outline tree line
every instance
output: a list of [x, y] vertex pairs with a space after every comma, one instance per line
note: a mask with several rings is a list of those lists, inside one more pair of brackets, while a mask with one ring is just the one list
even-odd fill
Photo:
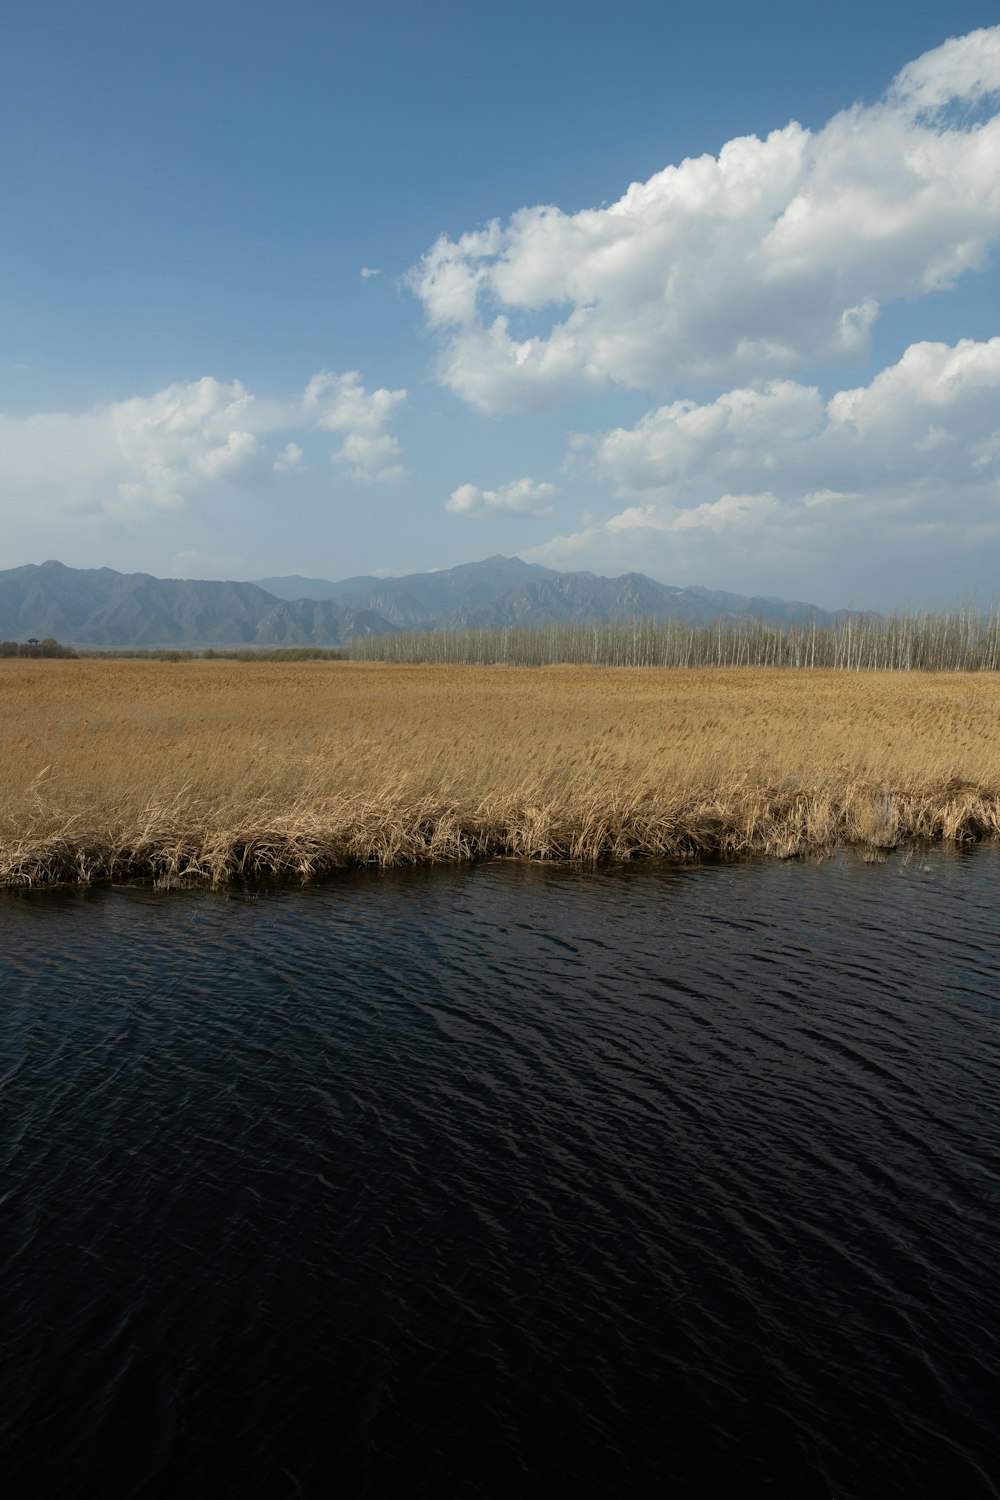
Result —
[[31, 638], [24, 642], [9, 640], [0, 641], [0, 658], [75, 658], [79, 654], [72, 646], [64, 645], [51, 636], [41, 639]]
[[891, 616], [847, 614], [830, 625], [811, 621], [778, 624], [747, 617], [694, 626], [675, 619], [637, 619], [607, 624], [562, 623], [539, 627], [515, 626], [481, 630], [445, 629], [358, 638], [350, 648], [351, 659], [387, 662], [532, 666], [563, 664], [658, 667], [777, 667], [855, 670], [919, 670], [992, 671], [1000, 669], [1000, 612], [967, 607], [944, 611], [895, 614]]
[[564, 664], [656, 667], [774, 667], [901, 671], [1000, 671], [1000, 610], [970, 606], [947, 610], [876, 615], [846, 614], [832, 623], [804, 621], [777, 624], [752, 618], [721, 620], [698, 627], [676, 619], [638, 619], [601, 624], [558, 623], [546, 626], [424, 630], [359, 637], [347, 648], [310, 646], [183, 649], [165, 648], [82, 649], [64, 645], [52, 638], [0, 642], [0, 657], [75, 657], [177, 661], [204, 659], [281, 662], [316, 660], [528, 666]]

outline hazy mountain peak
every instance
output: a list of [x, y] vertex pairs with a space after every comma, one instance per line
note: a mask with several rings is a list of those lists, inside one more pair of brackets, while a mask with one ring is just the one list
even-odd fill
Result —
[[679, 590], [636, 571], [610, 578], [587, 572], [560, 572], [497, 553], [481, 560], [440, 570], [393, 577], [360, 576], [336, 582], [289, 576], [251, 582], [162, 579], [143, 573], [123, 574], [111, 569], [73, 569], [53, 559], [0, 573], [0, 637], [15, 639], [52, 635], [69, 644], [99, 647], [346, 644], [355, 634], [374, 634], [401, 629], [474, 628], [548, 624], [563, 621], [594, 623], [633, 618], [682, 618], [695, 626], [742, 615], [780, 620], [831, 617], [810, 605], [749, 597], [697, 587]]

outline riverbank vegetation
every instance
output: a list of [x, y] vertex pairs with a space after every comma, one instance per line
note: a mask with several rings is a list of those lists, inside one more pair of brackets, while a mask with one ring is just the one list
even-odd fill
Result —
[[760, 669], [457, 668], [336, 662], [268, 663], [200, 659], [170, 666], [144, 660], [0, 660], [0, 885], [149, 877], [164, 883], [309, 876], [353, 864], [393, 865], [502, 856], [583, 861], [652, 855], [678, 858], [759, 853], [788, 856], [847, 845], [882, 851], [910, 838], [973, 839], [1000, 832], [1000, 675], [988, 673], [857, 673]]

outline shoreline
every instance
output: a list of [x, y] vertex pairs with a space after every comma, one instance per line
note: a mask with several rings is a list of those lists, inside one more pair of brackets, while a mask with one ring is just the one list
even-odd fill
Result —
[[0, 888], [34, 888], [139, 880], [165, 887], [196, 885], [215, 887], [278, 880], [306, 883], [338, 871], [375, 867], [385, 870], [435, 864], [469, 864], [496, 858], [587, 867], [650, 858], [682, 864], [700, 860], [758, 857], [785, 859], [830, 855], [841, 849], [879, 858], [908, 845], [969, 844], [1000, 837], [1000, 793], [957, 783], [933, 789], [898, 791], [854, 786], [801, 790], [742, 787], [729, 792], [707, 790], [698, 797], [621, 799], [617, 806], [562, 806], [523, 799], [509, 805], [462, 808], [422, 798], [412, 803], [396, 795], [358, 807], [260, 811], [257, 820], [223, 828], [212, 817], [186, 818], [182, 809], [148, 809], [141, 829], [68, 827], [41, 837], [0, 840]]
[[23, 887], [125, 880], [218, 885], [260, 879], [310, 879], [335, 870], [507, 858], [588, 864], [651, 857], [678, 861], [747, 855], [786, 858], [848, 848], [881, 852], [919, 841], [969, 842], [1000, 835], [1000, 674], [789, 672], [780, 668], [490, 667], [332, 662], [290, 663], [0, 660], [0, 887]]

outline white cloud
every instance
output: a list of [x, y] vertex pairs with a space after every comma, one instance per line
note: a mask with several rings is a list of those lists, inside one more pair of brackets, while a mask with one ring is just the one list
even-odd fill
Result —
[[937, 495], [947, 505], [951, 496], [996, 485], [1000, 476], [1000, 337], [983, 342], [963, 340], [954, 345], [927, 342], [910, 345], [898, 363], [882, 371], [868, 386], [839, 392], [824, 403], [817, 389], [786, 380], [772, 382], [760, 388], [731, 390], [710, 403], [674, 402], [650, 412], [634, 428], [617, 428], [595, 439], [575, 439], [570, 463], [586, 465], [624, 498], [644, 496], [686, 506], [717, 495], [719, 490], [768, 488], [786, 497], [810, 495], [813, 507], [849, 493], [868, 497]]
[[338, 374], [323, 370], [309, 380], [303, 399], [305, 408], [314, 417], [316, 426], [325, 430], [340, 432], [358, 431], [374, 435], [382, 430], [398, 406], [407, 400], [406, 389], [391, 391], [381, 387], [370, 393], [366, 392], [358, 372], [354, 371]]
[[250, 432], [237, 430], [228, 434], [225, 442], [194, 455], [190, 464], [192, 472], [214, 481], [223, 479], [236, 484], [255, 486], [269, 484], [278, 466], [278, 461], [272, 461], [259, 439]]
[[726, 393], [710, 404], [700, 405], [690, 400], [673, 402], [649, 413], [633, 429], [617, 428], [595, 440], [578, 437], [572, 443], [572, 456], [579, 459], [592, 449], [592, 466], [602, 478], [613, 480], [620, 493], [653, 489], [666, 493], [695, 481], [712, 464], [716, 474], [742, 473], [746, 467], [765, 468], [777, 461], [775, 456], [815, 434], [823, 422], [823, 403], [817, 389], [785, 380], [773, 382], [759, 389], [737, 389]]
[[444, 509], [454, 514], [480, 515], [501, 513], [511, 515], [542, 516], [551, 513], [553, 499], [558, 493], [557, 487], [550, 483], [537, 483], [527, 476], [492, 490], [484, 490], [470, 483], [458, 486], [444, 503]]
[[725, 494], [713, 502], [704, 502], [690, 509], [669, 512], [650, 504], [630, 508], [612, 517], [605, 525], [610, 536], [630, 531], [680, 532], [702, 530], [715, 534], [735, 530], [750, 530], [778, 514], [782, 504], [770, 491], [760, 494]]
[[803, 591], [812, 576], [814, 592], [822, 595], [830, 577], [872, 577], [872, 603], [911, 598], [909, 587], [940, 597], [939, 567], [977, 589], [992, 588], [1000, 536], [1000, 337], [982, 342], [916, 343], [866, 386], [839, 392], [824, 402], [815, 388], [780, 380], [756, 389], [736, 389], [700, 406], [688, 400], [661, 406], [635, 425], [573, 442], [570, 467], [581, 467], [613, 487], [621, 509], [521, 554], [548, 565], [614, 571], [632, 567], [678, 583], [700, 576], [746, 591], [748, 578], [769, 574], [786, 582], [764, 591]]
[[391, 435], [383, 433], [349, 432], [342, 445], [332, 456], [332, 462], [349, 465], [348, 472], [352, 478], [365, 482], [393, 483], [402, 481], [410, 476], [400, 461], [400, 447], [397, 439]]
[[904, 67], [880, 103], [847, 109], [814, 133], [793, 122], [762, 139], [752, 136], [730, 140], [716, 157], [690, 158], [632, 186], [611, 206], [568, 214], [552, 206], [529, 208], [454, 240], [441, 236], [408, 279], [442, 338], [439, 378], [463, 398], [486, 412], [536, 407], [614, 382], [637, 388], [668, 389], [681, 380], [718, 383], [789, 372], [807, 362], [864, 355], [881, 302], [949, 287], [964, 272], [983, 268], [1000, 234], [1000, 116], [981, 117], [983, 104], [1000, 90], [1000, 27], [948, 42]]
[[408, 478], [408, 472], [402, 464], [399, 443], [385, 429], [396, 410], [408, 397], [405, 389], [389, 390], [382, 387], [367, 393], [356, 370], [340, 375], [323, 370], [309, 381], [304, 398], [304, 405], [319, 429], [345, 434], [343, 444], [331, 456], [333, 462], [347, 464], [350, 477], [365, 482], [397, 482]]
[[890, 98], [901, 107], [915, 113], [938, 111], [956, 98], [974, 104], [1000, 91], [1000, 27], [980, 29], [960, 38], [953, 38], [905, 66], [897, 76], [890, 90]]
[[304, 464], [304, 456], [302, 448], [296, 442], [289, 442], [279, 455], [275, 462], [274, 467], [276, 473], [291, 473], [302, 470]]
[[181, 509], [191, 497], [221, 485], [242, 489], [263, 487], [303, 470], [304, 454], [299, 442], [285, 441], [275, 452], [271, 441], [298, 432], [330, 431], [341, 438], [332, 460], [348, 466], [349, 477], [367, 482], [405, 478], [397, 439], [385, 429], [406, 395], [404, 390], [366, 392], [356, 371], [340, 375], [324, 371], [313, 378], [303, 394], [282, 400], [256, 399], [238, 380], [227, 384], [210, 377], [172, 385], [146, 397], [133, 397], [81, 413], [50, 412], [23, 416], [0, 415], [0, 488], [20, 505], [35, 504], [50, 514], [71, 513], [137, 519], [155, 512]]
[[382, 274], [381, 268], [375, 268], [364, 266], [360, 269], [360, 276], [364, 279], [369, 279], [377, 277]]

